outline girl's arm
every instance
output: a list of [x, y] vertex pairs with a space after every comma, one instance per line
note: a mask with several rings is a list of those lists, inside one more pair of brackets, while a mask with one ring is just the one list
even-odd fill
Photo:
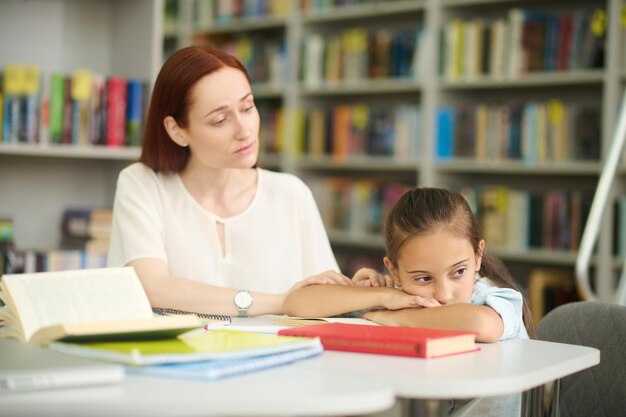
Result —
[[494, 342], [498, 341], [504, 330], [503, 320], [491, 307], [466, 303], [460, 303], [428, 308], [417, 309], [413, 308], [395, 311], [385, 310], [372, 311], [365, 313], [363, 317], [367, 319], [383, 325], [417, 327], [472, 331], [477, 333], [476, 342]]
[[410, 307], [427, 306], [435, 306], [436, 301], [408, 294], [400, 290], [386, 287], [369, 287], [338, 285], [310, 285], [303, 288], [297, 289], [288, 294], [283, 305], [284, 313], [293, 316], [316, 317], [330, 317], [358, 310], [376, 307], [382, 307], [392, 310], [396, 310]]

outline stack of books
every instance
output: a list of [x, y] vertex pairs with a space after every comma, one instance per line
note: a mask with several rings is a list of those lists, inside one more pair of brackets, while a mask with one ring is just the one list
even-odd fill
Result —
[[204, 330], [205, 321], [214, 321], [203, 314], [168, 314], [176, 310], [159, 308], [156, 316], [133, 268], [126, 267], [4, 275], [0, 281], [0, 299], [5, 305], [0, 311], [0, 318], [5, 324], [0, 337], [17, 339], [26, 343], [45, 345], [54, 350], [74, 355], [126, 364], [129, 372], [157, 376], [211, 380], [289, 363], [320, 354], [323, 350], [320, 339], [259, 334], [224, 329], [208, 332]]

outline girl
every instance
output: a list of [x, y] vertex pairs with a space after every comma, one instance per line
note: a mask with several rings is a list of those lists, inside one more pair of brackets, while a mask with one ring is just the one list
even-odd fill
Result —
[[491, 342], [511, 338], [526, 338], [533, 333], [530, 312], [516, 284], [502, 263], [485, 251], [485, 242], [480, 237], [477, 223], [467, 202], [462, 195], [442, 189], [430, 188], [416, 188], [403, 195], [388, 215], [385, 225], [386, 254], [384, 262], [395, 288], [385, 286], [383, 280], [362, 280], [355, 286], [308, 286], [292, 292], [285, 300], [284, 310], [287, 314], [302, 316], [331, 316], [366, 309], [364, 318], [384, 325], [422, 327], [476, 331], [478, 342]]

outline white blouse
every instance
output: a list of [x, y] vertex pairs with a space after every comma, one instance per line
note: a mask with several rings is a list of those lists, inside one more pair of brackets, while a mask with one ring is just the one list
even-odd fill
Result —
[[[221, 218], [202, 207], [189, 193], [178, 174], [158, 174], [141, 163], [135, 163], [121, 171], [118, 179], [114, 205], [112, 232], [108, 260], [108, 266], [122, 266], [133, 260], [144, 258], [154, 258], [168, 262], [170, 275], [225, 287], [231, 287], [263, 292], [278, 293], [286, 291], [298, 280], [328, 270], [339, 270], [319, 213], [310, 189], [296, 176], [258, 169], [257, 190], [252, 202], [241, 214], [228, 218]], [[217, 233], [216, 222], [224, 223], [225, 244], [223, 253]]]

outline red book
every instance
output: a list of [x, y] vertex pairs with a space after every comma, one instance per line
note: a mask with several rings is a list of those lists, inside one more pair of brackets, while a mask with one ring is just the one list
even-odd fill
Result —
[[124, 146], [125, 142], [126, 104], [127, 106], [127, 79], [120, 77], [110, 77], [107, 81], [107, 119], [106, 123], [107, 129], [106, 144], [113, 147]]
[[325, 349], [333, 350], [428, 358], [443, 356], [479, 350], [474, 341], [477, 333], [465, 331], [404, 327], [375, 326], [356, 324], [334, 323], [297, 327], [279, 330], [278, 335], [305, 337], [319, 337]]

